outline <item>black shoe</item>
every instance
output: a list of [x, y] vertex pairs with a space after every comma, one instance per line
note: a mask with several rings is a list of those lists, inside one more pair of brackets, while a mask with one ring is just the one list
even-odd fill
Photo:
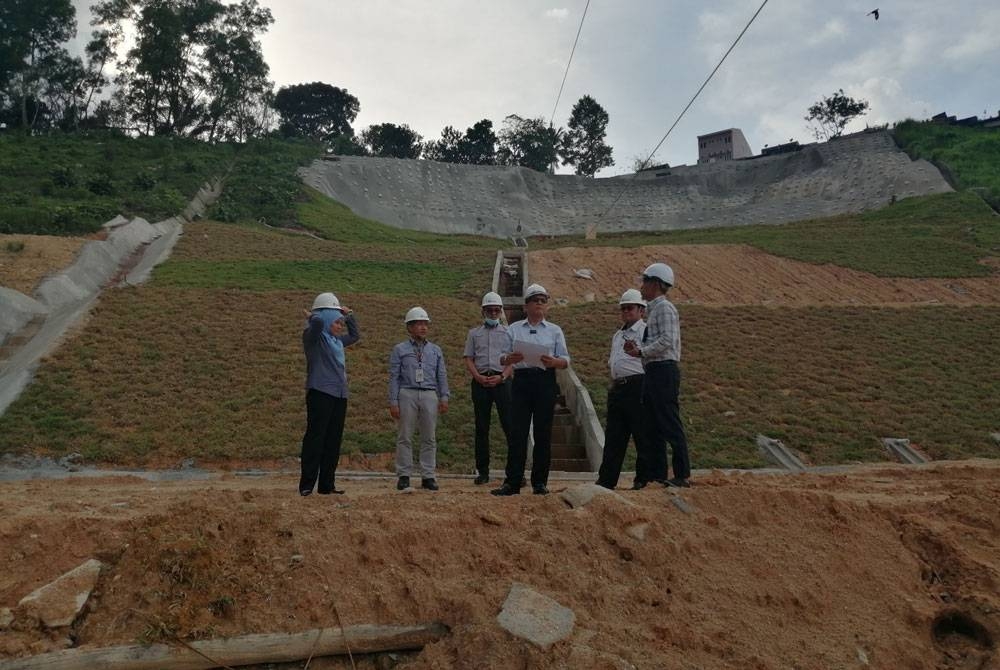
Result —
[[532, 491], [534, 495], [547, 495], [549, 492], [545, 485], [532, 485]]
[[683, 488], [687, 488], [691, 486], [690, 480], [686, 478], [675, 477], [667, 480], [663, 484], [668, 487]]
[[500, 496], [509, 496], [518, 495], [520, 492], [520, 490], [511, 486], [507, 483], [503, 483], [499, 488], [494, 489], [490, 491], [491, 495]]
[[439, 490], [439, 487], [435, 479], [431, 478], [424, 478], [421, 482], [421, 488], [433, 491]]
[[312, 491], [312, 489], [300, 489], [299, 494], [304, 497], [311, 495]]
[[401, 491], [410, 488], [410, 478], [407, 476], [400, 476], [397, 482], [396, 489]]
[[335, 494], [342, 495], [346, 492], [343, 490], [334, 488], [329, 490], [318, 490], [317, 493], [323, 495]]
[[489, 474], [480, 474], [475, 478], [474, 483], [476, 485], [480, 485], [484, 484], [489, 483], [490, 479]]
[[632, 486], [632, 490], [640, 490], [644, 488], [648, 485], [648, 482], [639, 480], [635, 480]]

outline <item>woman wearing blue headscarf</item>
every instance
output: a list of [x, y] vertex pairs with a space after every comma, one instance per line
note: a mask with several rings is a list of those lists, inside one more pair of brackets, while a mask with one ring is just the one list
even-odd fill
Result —
[[335, 488], [335, 478], [346, 414], [348, 392], [344, 348], [360, 340], [360, 333], [351, 309], [341, 305], [333, 293], [321, 293], [315, 299], [302, 335], [307, 371], [306, 387], [307, 427], [302, 443], [299, 492], [303, 496], [311, 495], [315, 485], [319, 494], [344, 493]]

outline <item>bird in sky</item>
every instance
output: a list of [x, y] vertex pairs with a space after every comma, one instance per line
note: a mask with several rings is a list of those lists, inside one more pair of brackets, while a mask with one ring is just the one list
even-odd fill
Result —
[[873, 16], [876, 21], [879, 19], [879, 9], [877, 8], [872, 11], [868, 13], [868, 16]]

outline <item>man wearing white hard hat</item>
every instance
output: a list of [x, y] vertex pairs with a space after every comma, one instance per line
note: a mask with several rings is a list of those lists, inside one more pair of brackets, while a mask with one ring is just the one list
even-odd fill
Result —
[[471, 391], [475, 420], [475, 460], [477, 472], [475, 485], [481, 485], [489, 482], [490, 448], [490, 426], [494, 404], [506, 438], [509, 432], [510, 378], [513, 374], [512, 366], [500, 364], [500, 356], [509, 349], [508, 327], [502, 323], [503, 303], [501, 296], [494, 292], [487, 292], [481, 301], [482, 323], [468, 332], [464, 352], [464, 362], [472, 378]]
[[648, 480], [649, 475], [646, 471], [642, 409], [642, 389], [644, 377], [644, 370], [640, 359], [625, 353], [625, 344], [630, 341], [635, 342], [641, 341], [646, 328], [643, 318], [646, 303], [637, 289], [627, 289], [619, 301], [620, 326], [612, 337], [609, 361], [611, 384], [608, 389], [605, 443], [597, 484], [609, 489], [614, 489], [618, 482], [630, 437], [634, 439], [637, 453], [636, 470], [636, 480]]
[[436, 427], [438, 414], [447, 412], [450, 395], [443, 352], [439, 346], [427, 340], [430, 318], [425, 309], [418, 306], [410, 309], [404, 319], [409, 338], [395, 345], [390, 355], [389, 366], [389, 402], [390, 414], [398, 423], [396, 455], [397, 490], [409, 489], [413, 466], [412, 438], [415, 429], [419, 429], [420, 440], [419, 465], [422, 488], [434, 491], [438, 490], [436, 479]]
[[299, 491], [302, 496], [310, 495], [315, 486], [319, 494], [344, 493], [335, 487], [335, 478], [340, 452], [347, 405], [348, 391], [344, 348], [360, 340], [360, 333], [352, 312], [348, 307], [341, 305], [334, 293], [321, 293], [315, 298], [311, 310], [306, 312], [307, 320], [302, 336], [307, 372], [306, 385], [307, 428], [302, 441]]
[[[674, 284], [674, 272], [665, 263], [652, 263], [642, 273], [641, 295], [647, 302], [647, 328], [640, 343], [630, 342], [624, 346], [627, 354], [641, 358], [645, 372], [642, 398], [646, 440], [645, 446], [648, 456], [646, 473], [641, 480], [638, 470], [633, 488], [641, 488], [651, 481], [658, 481], [670, 486], [685, 487], [690, 486], [690, 466], [687, 441], [679, 407], [680, 361], [681, 352], [680, 321], [676, 307], [666, 299], [666, 293]], [[668, 441], [672, 448], [673, 477], [667, 479], [666, 445]]]
[[[504, 365], [513, 365], [514, 375], [511, 392], [511, 424], [505, 478], [503, 485], [491, 491], [492, 495], [507, 496], [519, 494], [526, 464], [528, 436], [532, 426], [534, 442], [531, 482], [533, 494], [540, 495], [548, 494], [547, 484], [551, 460], [551, 432], [555, 403], [558, 393], [555, 370], [567, 368], [570, 360], [563, 332], [560, 327], [546, 320], [549, 296], [543, 286], [531, 283], [525, 291], [525, 306], [526, 318], [511, 325], [509, 329], [509, 352], [499, 360]], [[544, 350], [537, 363], [527, 361], [518, 343], [528, 343]]]

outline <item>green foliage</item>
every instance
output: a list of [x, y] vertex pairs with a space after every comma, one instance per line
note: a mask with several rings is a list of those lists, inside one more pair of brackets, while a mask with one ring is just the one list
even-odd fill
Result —
[[526, 119], [516, 115], [511, 115], [505, 118], [503, 127], [498, 136], [499, 146], [497, 152], [497, 164], [513, 166], [522, 166], [544, 173], [557, 159], [561, 131], [553, 128], [546, 123], [543, 118]]
[[422, 137], [406, 124], [398, 125], [390, 123], [383, 123], [370, 126], [361, 133], [361, 141], [371, 156], [415, 159], [420, 157], [422, 149]]
[[944, 170], [958, 188], [973, 190], [1000, 212], [1000, 129], [955, 126], [925, 122], [906, 121], [895, 126], [894, 135], [905, 151], [915, 158], [923, 158], [933, 162]]
[[831, 263], [887, 277], [964, 277], [989, 275], [990, 269], [978, 261], [996, 253], [996, 244], [1000, 231], [1000, 221], [978, 197], [967, 192], [908, 198], [882, 209], [856, 214], [777, 225], [759, 225], [722, 228], [680, 230], [654, 234], [642, 233], [601, 236], [594, 242], [575, 237], [533, 241], [532, 248], [573, 245], [586, 246], [637, 246], [645, 244], [668, 244], [739, 243], [751, 245], [771, 253], [812, 263]]
[[614, 165], [611, 147], [606, 144], [605, 140], [609, 116], [602, 106], [591, 96], [585, 95], [573, 106], [567, 132], [563, 135], [560, 149], [563, 165], [574, 165], [576, 175], [593, 177], [600, 169]]
[[8, 241], [5, 246], [6, 251], [10, 253], [19, 253], [23, 251], [25, 247], [24, 241], [20, 240], [13, 241]]
[[353, 137], [352, 123], [360, 110], [360, 104], [357, 98], [344, 89], [320, 82], [283, 86], [276, 93], [273, 105], [281, 118], [281, 132], [287, 137], [307, 137], [319, 140], [325, 140], [339, 136]]
[[[120, 213], [128, 217], [141, 216], [153, 222], [178, 214], [204, 182], [225, 173], [233, 155], [233, 147], [178, 138], [129, 138], [111, 133], [79, 133], [70, 135], [52, 135], [25, 137], [18, 135], [0, 136], [0, 233], [79, 234], [99, 230], [100, 224]], [[131, 178], [115, 179], [112, 175], [131, 175]]]
[[423, 157], [428, 160], [453, 163], [481, 165], [492, 165], [496, 163], [496, 148], [497, 138], [492, 129], [492, 122], [486, 118], [467, 129], [464, 135], [458, 130], [451, 126], [446, 126], [442, 131], [441, 140], [427, 142], [424, 147]]
[[813, 104], [808, 110], [808, 115], [804, 117], [807, 122], [814, 123], [812, 130], [817, 140], [825, 141], [840, 136], [848, 123], [852, 120], [866, 113], [870, 106], [867, 101], [852, 98], [844, 94], [843, 89], [839, 89], [836, 93]]

